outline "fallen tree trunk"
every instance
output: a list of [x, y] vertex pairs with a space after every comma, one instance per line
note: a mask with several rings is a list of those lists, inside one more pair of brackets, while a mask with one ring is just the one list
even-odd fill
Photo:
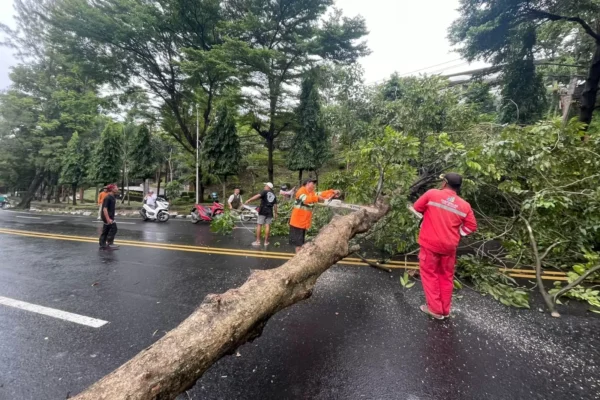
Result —
[[388, 206], [380, 203], [374, 213], [363, 209], [342, 217], [336, 216], [328, 225], [324, 227], [314, 241], [305, 245], [297, 255], [280, 267], [269, 270], [255, 270], [243, 285], [219, 295], [208, 295], [198, 309], [177, 327], [169, 332], [161, 339], [135, 356], [129, 361], [74, 398], [79, 400], [154, 399], [173, 399], [179, 394], [192, 387], [208, 368], [225, 355], [233, 353], [240, 345], [259, 336], [268, 319], [280, 310], [309, 297], [318, 277], [330, 267], [357, 249], [349, 246], [349, 241], [357, 234], [367, 231], [388, 212]]

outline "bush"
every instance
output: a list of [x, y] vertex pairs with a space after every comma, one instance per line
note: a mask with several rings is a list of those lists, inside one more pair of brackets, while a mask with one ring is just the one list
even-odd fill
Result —
[[222, 215], [216, 218], [211, 221], [210, 228], [211, 232], [220, 234], [227, 235], [231, 234], [235, 226], [235, 222], [236, 218], [227, 209]]
[[175, 180], [166, 185], [165, 189], [166, 193], [172, 200], [176, 199], [181, 196], [182, 185], [179, 181]]

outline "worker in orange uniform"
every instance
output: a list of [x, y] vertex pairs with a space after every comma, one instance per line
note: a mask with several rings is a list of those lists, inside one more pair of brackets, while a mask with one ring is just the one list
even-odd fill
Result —
[[97, 220], [101, 220], [102, 214], [102, 207], [104, 199], [108, 194], [108, 192], [107, 187], [103, 187], [101, 191], [98, 196], [98, 204], [99, 208]]
[[306, 231], [310, 228], [311, 224], [314, 205], [320, 201], [324, 201], [329, 200], [340, 195], [340, 191], [332, 189], [319, 193], [315, 192], [316, 179], [310, 178], [304, 182], [302, 187], [296, 192], [294, 205], [290, 220], [290, 226], [289, 243], [295, 246], [297, 253], [305, 242]]
[[454, 172], [443, 175], [443, 182], [441, 190], [435, 189], [429, 190], [414, 203], [414, 209], [424, 215], [419, 237], [420, 252], [419, 257], [420, 274], [427, 304], [419, 307], [421, 311], [436, 319], [442, 320], [449, 317], [452, 298], [456, 253], [461, 236], [466, 236], [474, 232], [477, 228], [477, 223], [470, 204], [458, 196], [462, 183], [462, 177]]

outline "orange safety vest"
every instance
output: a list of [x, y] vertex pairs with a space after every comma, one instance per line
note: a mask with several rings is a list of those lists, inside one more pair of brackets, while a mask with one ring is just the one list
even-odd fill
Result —
[[290, 225], [297, 228], [306, 230], [310, 228], [311, 224], [314, 205], [318, 202], [318, 195], [314, 192], [309, 192], [305, 187], [301, 187], [296, 193], [295, 200], [290, 221]]

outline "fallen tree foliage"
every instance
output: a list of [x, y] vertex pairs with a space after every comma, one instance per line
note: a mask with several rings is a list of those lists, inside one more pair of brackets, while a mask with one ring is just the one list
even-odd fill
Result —
[[357, 234], [366, 232], [387, 213], [389, 207], [380, 202], [373, 213], [363, 209], [342, 217], [336, 216], [328, 225], [324, 227], [314, 241], [305, 245], [297, 255], [278, 268], [267, 270], [255, 270], [243, 285], [221, 294], [209, 294], [196, 311], [157, 342], [140, 352], [136, 356], [77, 396], [76, 400], [157, 399], [173, 399], [179, 394], [192, 387], [208, 368], [225, 355], [233, 353], [240, 345], [259, 336], [268, 319], [280, 310], [309, 297], [318, 277], [330, 267], [358, 249], [348, 243]]

